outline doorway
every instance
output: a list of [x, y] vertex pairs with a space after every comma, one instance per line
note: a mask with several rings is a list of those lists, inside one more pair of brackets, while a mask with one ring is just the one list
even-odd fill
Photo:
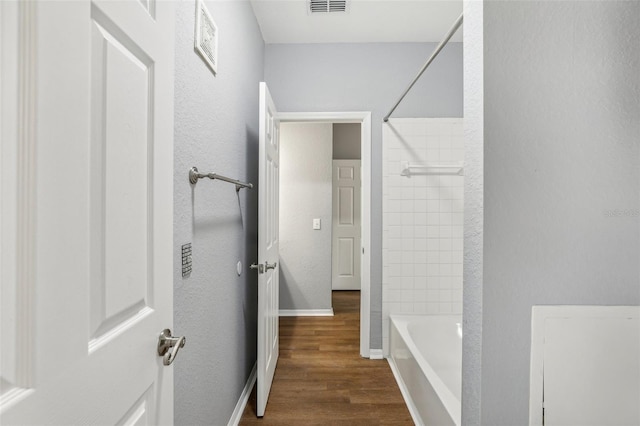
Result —
[[[371, 112], [329, 112], [325, 113], [279, 113], [280, 123], [314, 123], [318, 124], [349, 123], [355, 123], [360, 125], [361, 185], [361, 190], [359, 198], [361, 210], [361, 234], [359, 252], [360, 250], [360, 289], [361, 293], [360, 308], [360, 354], [364, 357], [370, 357], [369, 339], [370, 329], [370, 248], [371, 164]], [[317, 227], [330, 226], [330, 219], [324, 223], [306, 223], [306, 229], [312, 229]], [[306, 315], [330, 315], [332, 311], [327, 312], [310, 310]], [[287, 268], [286, 261], [281, 262], [282, 273], [286, 280]], [[313, 191], [300, 196], [314, 198]], [[311, 280], [315, 271], [309, 270], [307, 275]], [[331, 288], [330, 285], [327, 289], [327, 297], [331, 298]], [[299, 253], [303, 256], [314, 254], [312, 253]], [[293, 179], [293, 177], [287, 178], [285, 175], [284, 179]], [[291, 212], [295, 219], [295, 211]], [[326, 272], [326, 263], [323, 268]], [[321, 219], [315, 217], [311, 219]], [[281, 241], [281, 251], [283, 246]]]

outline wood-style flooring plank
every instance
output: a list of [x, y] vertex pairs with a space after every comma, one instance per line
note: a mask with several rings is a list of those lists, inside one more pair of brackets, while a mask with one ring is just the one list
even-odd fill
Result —
[[386, 360], [373, 360], [361, 358], [359, 354], [359, 317], [360, 291], [334, 291], [332, 297], [334, 317], [280, 317], [280, 355], [264, 418], [256, 417], [255, 387], [244, 412], [239, 425], [333, 425], [338, 426], [413, 425], [412, 420]]

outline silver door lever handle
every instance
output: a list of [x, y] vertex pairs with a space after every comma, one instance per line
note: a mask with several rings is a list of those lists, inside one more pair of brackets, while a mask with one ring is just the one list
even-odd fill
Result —
[[259, 274], [265, 273], [264, 272], [264, 265], [260, 264], [255, 264], [255, 263], [249, 266], [251, 267], [249, 268], [257, 270]]
[[179, 349], [185, 346], [186, 340], [186, 336], [176, 337], [172, 337], [170, 329], [166, 329], [162, 331], [159, 337], [158, 345], [157, 350], [159, 356], [164, 356], [163, 360], [163, 364], [166, 366], [170, 365], [175, 359], [177, 356]]
[[267, 262], [265, 262], [265, 268], [266, 270], [271, 269], [275, 269], [277, 265], [277, 262], [272, 263], [274, 264], [270, 264]]

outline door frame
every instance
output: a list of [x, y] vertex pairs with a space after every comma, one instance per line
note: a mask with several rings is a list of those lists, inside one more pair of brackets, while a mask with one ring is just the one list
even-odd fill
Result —
[[360, 334], [360, 356], [370, 358], [370, 321], [371, 257], [371, 154], [371, 111], [362, 111], [360, 112], [278, 112], [278, 118], [281, 123], [292, 122], [339, 123], [352, 123], [361, 124], [361, 235], [361, 243], [362, 247], [361, 262]]

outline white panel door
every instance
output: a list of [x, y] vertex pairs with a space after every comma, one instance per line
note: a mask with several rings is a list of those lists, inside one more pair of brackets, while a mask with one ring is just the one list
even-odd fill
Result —
[[172, 326], [173, 126], [173, 71], [174, 17], [172, 3], [152, 0], [104, 1], [1, 2], [2, 35], [2, 206], [0, 219], [2, 234], [1, 267], [2, 321], [0, 422], [4, 424], [167, 424], [173, 422], [173, 366], [165, 366], [157, 353], [159, 332]]
[[259, 196], [258, 219], [258, 332], [257, 389], [257, 416], [264, 416], [268, 398], [279, 354], [279, 252], [279, 122], [276, 109], [265, 82], [260, 84], [259, 139]]
[[361, 248], [361, 205], [360, 201], [361, 183], [360, 160], [333, 160], [333, 187], [332, 254], [332, 290], [360, 290]]

